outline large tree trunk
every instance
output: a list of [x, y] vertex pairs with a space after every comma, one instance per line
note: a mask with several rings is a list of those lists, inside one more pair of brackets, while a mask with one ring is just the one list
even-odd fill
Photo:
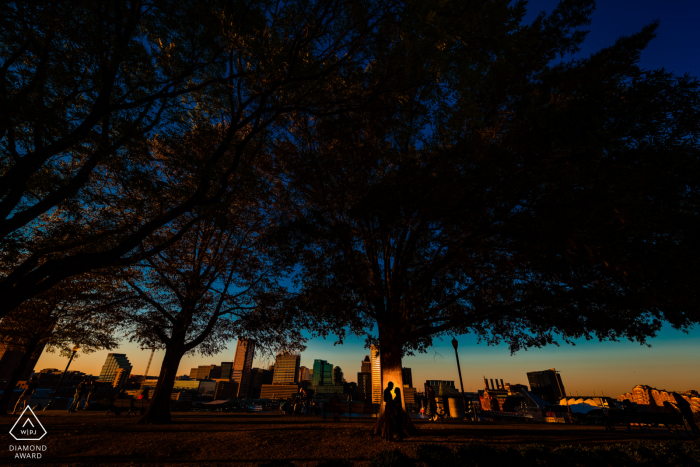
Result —
[[[389, 382], [393, 382], [393, 387], [401, 389], [401, 404], [405, 414], [406, 407], [402, 376], [401, 353], [403, 344], [397, 335], [395, 330], [395, 326], [379, 324], [378, 328], [379, 334], [380, 356], [380, 362], [382, 378], [382, 391], [388, 387]], [[382, 393], [382, 401], [378, 418], [373, 429], [375, 435], [387, 436], [386, 428], [385, 401]], [[407, 415], [404, 419], [404, 431], [410, 434], [415, 434], [416, 429], [409, 417]]]
[[9, 380], [5, 389], [0, 397], [0, 414], [6, 414], [8, 410], [12, 409], [11, 404], [16, 386], [23, 374], [33, 362], [35, 364], [39, 354], [43, 351], [44, 345], [39, 345], [38, 341], [33, 341], [26, 346], [17, 366], [13, 369]]
[[174, 344], [167, 346], [158, 381], [147, 409], [143, 416], [139, 419], [138, 424], [165, 424], [171, 422], [170, 404], [172, 392], [176, 375], [181, 359], [184, 354], [184, 342], [180, 344]]

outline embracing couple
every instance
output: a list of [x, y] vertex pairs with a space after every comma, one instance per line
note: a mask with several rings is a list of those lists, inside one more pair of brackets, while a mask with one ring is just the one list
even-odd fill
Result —
[[395, 432], [399, 440], [403, 440], [404, 436], [404, 420], [405, 414], [402, 405], [402, 399], [400, 387], [394, 388], [393, 382], [389, 382], [387, 387], [384, 391], [385, 413], [385, 428], [384, 432], [386, 439], [391, 441], [393, 438], [392, 434]]

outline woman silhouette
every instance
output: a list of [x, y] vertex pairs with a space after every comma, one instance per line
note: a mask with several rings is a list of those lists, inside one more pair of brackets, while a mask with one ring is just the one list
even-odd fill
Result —
[[398, 386], [394, 391], [395, 396], [393, 400], [394, 412], [394, 425], [395, 431], [400, 441], [404, 438], [403, 434], [403, 430], [404, 420], [405, 413], [402, 407], [402, 403], [401, 392]]

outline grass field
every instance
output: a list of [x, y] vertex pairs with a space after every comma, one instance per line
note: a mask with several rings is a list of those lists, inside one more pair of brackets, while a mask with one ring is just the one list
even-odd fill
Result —
[[643, 434], [638, 431], [609, 433], [601, 427], [577, 425], [450, 422], [417, 421], [418, 434], [400, 443], [391, 443], [371, 435], [372, 420], [355, 419], [351, 421], [323, 422], [320, 417], [294, 417], [269, 414], [233, 414], [175, 413], [172, 425], [135, 426], [137, 417], [99, 413], [72, 413], [54, 411], [37, 413], [48, 434], [36, 444], [47, 445], [41, 460], [15, 459], [9, 445], [21, 445], [8, 434], [16, 416], [0, 416], [3, 448], [0, 454], [0, 465], [40, 464], [75, 466], [99, 465], [208, 466], [220, 465], [253, 466], [274, 459], [288, 459], [300, 466], [313, 466], [327, 459], [349, 459], [364, 467], [380, 452], [396, 448], [412, 456], [421, 443], [441, 444], [454, 448], [471, 441], [480, 441], [497, 446], [514, 446], [533, 443], [554, 447], [564, 444], [594, 445], [635, 441], [689, 440], [687, 436], [676, 437], [661, 427], [652, 434]]

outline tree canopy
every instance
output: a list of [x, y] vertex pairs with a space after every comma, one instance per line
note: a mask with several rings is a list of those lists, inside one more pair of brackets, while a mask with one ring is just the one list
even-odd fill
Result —
[[461, 2], [462, 11], [434, 10], [430, 27], [416, 28], [449, 38], [446, 44], [435, 43], [444, 60], [425, 63], [405, 35], [394, 43], [388, 59], [374, 65], [377, 74], [402, 57], [419, 70], [404, 76], [404, 91], [388, 98], [385, 113], [365, 114], [356, 113], [315, 119], [300, 117], [276, 148], [282, 170], [290, 179], [290, 206], [295, 206], [298, 220], [289, 226], [288, 239], [304, 250], [297, 283], [301, 290], [293, 306], [319, 323], [316, 332], [365, 335], [380, 346], [383, 379], [401, 387], [401, 354], [425, 350], [438, 335], [472, 333], [489, 343], [506, 342], [514, 350], [582, 338], [646, 340], [666, 321], [683, 330], [698, 322], [698, 219], [698, 83], [694, 78], [638, 68], [639, 53], [654, 38], [655, 23], [584, 59], [554, 60], [576, 50], [585, 36], [580, 27], [588, 23], [592, 2], [562, 1], [550, 16], [541, 15], [530, 25], [522, 25], [523, 3], [488, 2], [502, 27], [489, 29], [481, 41], [468, 39], [480, 26], [455, 19], [471, 11], [478, 19], [478, 6]]
[[[103, 267], [131, 265], [177, 241], [189, 227], [189, 223], [174, 231], [168, 225], [199, 207], [219, 202], [237, 188], [231, 184], [244, 152], [250, 152], [260, 136], [290, 110], [314, 112], [336, 111], [338, 105], [357, 106], [364, 97], [349, 85], [367, 57], [365, 46], [384, 8], [359, 8], [359, 2], [247, 2], [176, 0], [93, 2], [77, 0], [64, 2], [14, 2], [3, 4], [0, 58], [0, 104], [4, 110], [0, 122], [0, 234], [4, 275], [0, 279], [0, 318], [26, 300], [73, 275]], [[224, 129], [217, 145], [190, 162], [190, 184], [171, 186], [164, 174], [183, 170], [175, 160], [153, 157], [152, 141], [188, 133], [202, 122], [219, 124]], [[147, 239], [153, 248], [136, 250]], [[175, 189], [179, 196], [168, 196]]]

